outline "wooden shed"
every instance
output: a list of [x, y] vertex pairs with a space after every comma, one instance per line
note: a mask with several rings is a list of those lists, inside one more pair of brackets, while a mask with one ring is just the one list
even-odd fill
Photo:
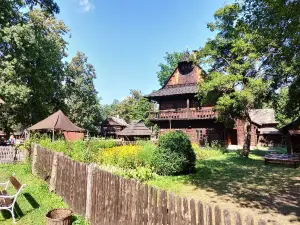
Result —
[[128, 126], [128, 125], [124, 119], [120, 118], [118, 117], [120, 116], [111, 116], [106, 119], [106, 120], [102, 122], [101, 127], [101, 135], [105, 137], [105, 138], [109, 137], [110, 138], [117, 138], [117, 133], [121, 131]]
[[291, 154], [300, 154], [300, 117], [298, 117], [290, 123], [287, 124], [280, 128], [280, 130], [283, 134], [285, 138], [287, 146], [288, 153]]
[[129, 141], [134, 141], [138, 139], [146, 139], [150, 140], [152, 132], [149, 128], [146, 127], [144, 123], [140, 120], [135, 120], [130, 123], [130, 125], [123, 130], [117, 133], [117, 135], [123, 138], [124, 140]]

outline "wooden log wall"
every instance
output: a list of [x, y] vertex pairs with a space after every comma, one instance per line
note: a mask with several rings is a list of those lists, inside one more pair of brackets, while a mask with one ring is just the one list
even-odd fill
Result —
[[[116, 224], [123, 225], [141, 225], [145, 224], [154, 225], [266, 225], [266, 222], [253, 217], [249, 215], [244, 215], [237, 212], [231, 212], [226, 209], [222, 209], [217, 206], [212, 206], [196, 200], [178, 196], [172, 193], [152, 187], [131, 179], [126, 179], [100, 169], [94, 165], [88, 165], [74, 161], [62, 154], [54, 153], [52, 155], [57, 154], [57, 168], [54, 170], [50, 168], [48, 174], [56, 170], [56, 183], [54, 188], [57, 194], [61, 196], [74, 212], [88, 218], [92, 225], [112, 225]], [[40, 147], [36, 149], [38, 155], [45, 154], [44, 156], [38, 156], [39, 159], [51, 157], [47, 150]], [[46, 160], [47, 164], [50, 159]]]

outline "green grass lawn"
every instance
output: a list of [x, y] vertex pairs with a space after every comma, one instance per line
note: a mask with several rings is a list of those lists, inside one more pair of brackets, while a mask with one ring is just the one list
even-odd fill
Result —
[[255, 216], [259, 216], [269, 221], [279, 221], [283, 224], [299, 224], [300, 218], [300, 168], [296, 169], [277, 165], [265, 165], [262, 156], [267, 153], [263, 150], [252, 150], [249, 159], [242, 158], [235, 152], [226, 153], [224, 154], [220, 153], [204, 160], [197, 160], [196, 173], [190, 175], [178, 176], [171, 176], [159, 177], [148, 182], [151, 185], [175, 192], [186, 197], [198, 199], [204, 202], [216, 204], [238, 211], [245, 208], [245, 212], [249, 212]]
[[[48, 192], [48, 187], [46, 183], [39, 179], [35, 177], [31, 174], [31, 169], [29, 164], [22, 164], [6, 165], [0, 164], [0, 182], [6, 182], [10, 176], [15, 173], [18, 180], [23, 184], [24, 183], [28, 185], [19, 196], [17, 200], [17, 204], [15, 207], [15, 212], [16, 216], [17, 224], [36, 225], [41, 225], [46, 224], [45, 218], [45, 214], [52, 209], [64, 207], [68, 207], [63, 201], [62, 199], [54, 194]], [[9, 225], [13, 224], [10, 212], [6, 211], [1, 211], [0, 216], [0, 225]], [[87, 224], [82, 218], [74, 216], [74, 220], [73, 224], [79, 225], [83, 225]], [[11, 194], [15, 193], [13, 188], [9, 188], [9, 193]]]

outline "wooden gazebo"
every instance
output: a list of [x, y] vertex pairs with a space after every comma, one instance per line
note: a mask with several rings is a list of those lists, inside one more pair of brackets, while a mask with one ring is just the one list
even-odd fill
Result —
[[59, 110], [45, 119], [32, 126], [29, 128], [28, 129], [29, 131], [36, 130], [41, 130], [52, 131], [52, 138], [54, 141], [54, 133], [55, 131], [66, 132], [75, 132], [84, 133], [85, 131], [86, 130], [77, 126], [69, 120], [70, 119], [66, 116], [64, 114], [61, 110]]

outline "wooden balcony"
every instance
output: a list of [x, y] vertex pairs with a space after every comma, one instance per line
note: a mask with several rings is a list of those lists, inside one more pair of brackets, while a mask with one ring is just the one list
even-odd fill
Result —
[[216, 114], [211, 108], [207, 109], [195, 110], [189, 110], [169, 111], [149, 112], [149, 119], [152, 120], [195, 120], [212, 119], [216, 118]]

